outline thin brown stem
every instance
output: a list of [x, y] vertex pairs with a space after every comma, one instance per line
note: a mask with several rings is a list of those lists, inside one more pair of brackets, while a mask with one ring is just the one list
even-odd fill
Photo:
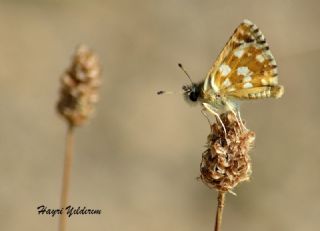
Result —
[[60, 217], [59, 224], [59, 231], [66, 231], [67, 215], [65, 208], [67, 207], [68, 203], [68, 198], [70, 182], [71, 171], [72, 165], [73, 155], [74, 131], [74, 126], [70, 124], [68, 127], [66, 138], [66, 146], [64, 164], [63, 177], [60, 207], [63, 211]]
[[223, 192], [219, 191], [218, 194], [218, 201], [216, 214], [215, 227], [215, 231], [221, 231], [222, 218], [224, 205], [225, 199], [225, 192]]

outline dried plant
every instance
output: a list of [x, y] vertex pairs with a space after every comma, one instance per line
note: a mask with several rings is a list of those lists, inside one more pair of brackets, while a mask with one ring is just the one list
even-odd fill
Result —
[[218, 192], [218, 201], [215, 230], [220, 230], [225, 197], [225, 193], [229, 192], [233, 193], [232, 189], [241, 182], [249, 180], [251, 172], [251, 163], [248, 153], [254, 141], [255, 137], [254, 132], [245, 129], [239, 122], [233, 112], [226, 112], [220, 116], [223, 123], [226, 129], [226, 135], [221, 124], [216, 123], [211, 126], [211, 132], [208, 137], [207, 146], [207, 150], [203, 153], [200, 168], [201, 173], [200, 178], [208, 187], [216, 189]]
[[77, 50], [73, 58], [72, 63], [70, 67], [61, 78], [61, 82], [60, 99], [58, 102], [57, 107], [58, 112], [72, 125], [75, 126], [81, 125], [93, 114], [94, 110], [94, 104], [97, 102], [98, 98], [97, 90], [101, 83], [100, 74], [100, 67], [97, 56], [85, 46], [81, 45]]
[[[97, 90], [101, 83], [100, 76], [100, 67], [97, 56], [85, 46], [83, 45], [78, 47], [72, 61], [71, 65], [61, 78], [60, 98], [57, 104], [57, 109], [60, 115], [61, 115], [66, 119], [68, 126], [66, 141], [66, 148], [64, 164], [63, 178], [61, 198], [61, 208], [64, 209], [68, 206], [68, 196], [73, 155], [74, 132], [74, 128], [83, 124], [91, 117], [94, 111], [94, 105], [98, 99]], [[66, 228], [66, 223], [67, 215], [65, 210], [60, 217], [59, 224], [59, 230], [64, 231]]]

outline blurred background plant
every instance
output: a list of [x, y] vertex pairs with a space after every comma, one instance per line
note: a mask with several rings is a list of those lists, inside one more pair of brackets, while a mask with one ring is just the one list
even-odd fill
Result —
[[1, 114], [3, 121], [1, 129], [0, 196], [0, 230], [41, 230], [56, 231], [58, 219], [37, 214], [36, 207], [42, 204], [54, 208], [59, 206], [62, 155], [64, 148], [64, 124], [54, 113], [53, 107], [59, 94], [57, 77], [62, 73], [69, 60], [75, 44], [83, 43], [88, 44], [99, 53], [101, 64], [107, 74], [99, 103], [99, 114], [90, 125], [82, 128], [76, 135], [77, 142], [72, 176], [71, 201], [73, 205], [103, 209], [100, 216], [72, 216], [69, 224], [70, 230], [182, 230], [212, 230], [216, 201], [214, 193], [195, 179], [199, 174], [199, 165], [205, 137], [209, 132], [207, 121], [203, 117], [198, 107], [190, 108], [179, 95], [157, 96], [155, 92], [162, 89], [178, 91], [188, 81], [176, 64], [182, 62], [195, 81], [203, 79], [214, 60], [237, 25], [246, 17], [256, 23], [265, 35], [279, 66], [279, 82], [287, 88], [284, 97], [278, 100], [267, 100], [243, 103], [241, 112], [248, 128], [258, 134], [251, 155], [254, 168], [250, 184], [241, 184], [235, 191], [239, 197], [228, 197], [224, 215], [230, 222], [223, 222], [223, 230], [254, 230], [265, 231], [273, 229], [285, 231], [316, 230], [319, 225], [320, 204], [318, 196], [320, 172], [318, 166], [320, 159], [318, 144], [319, 130], [319, 89], [318, 58], [320, 54], [319, 5], [318, 1], [276, 0], [264, 1], [245, 0], [237, 1], [153, 1], [139, 0], [109, 1], [33, 0], [15, 1], [1, 0], [0, 5], [0, 20], [1, 36], [0, 40]]
[[62, 76], [61, 79], [60, 96], [56, 106], [58, 112], [66, 121], [67, 126], [64, 162], [61, 194], [60, 201], [60, 209], [62, 209], [61, 215], [59, 217], [59, 231], [65, 231], [66, 229], [68, 217], [67, 214], [67, 207], [71, 205], [73, 207], [70, 203], [69, 194], [71, 183], [71, 177], [74, 152], [74, 133], [76, 128], [88, 122], [88, 120], [92, 117], [95, 110], [94, 107], [98, 100], [98, 93], [97, 91], [101, 84], [100, 68], [98, 57], [85, 45], [80, 45], [73, 56], [72, 63]]

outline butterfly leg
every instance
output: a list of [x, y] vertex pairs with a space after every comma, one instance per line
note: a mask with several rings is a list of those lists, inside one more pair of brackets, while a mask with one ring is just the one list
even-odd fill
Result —
[[240, 110], [237, 108], [233, 107], [230, 103], [226, 102], [225, 102], [229, 111], [231, 111], [234, 115], [237, 121], [238, 125], [239, 125], [241, 130], [244, 129], [245, 131], [248, 130], [243, 123], [240, 115]]
[[249, 131], [248, 130], [245, 125], [244, 125], [240, 114], [240, 110], [238, 109], [236, 109], [238, 117], [240, 121], [241, 126], [243, 127], [245, 131]]
[[203, 109], [202, 107], [201, 112], [203, 115], [207, 120], [210, 126], [211, 126], [211, 122], [208, 116], [205, 111], [207, 110], [204, 108]]
[[225, 126], [223, 122], [220, 117], [219, 113], [216, 112], [210, 104], [204, 103], [203, 104], [204, 108], [206, 109], [213, 114], [214, 114], [217, 119], [223, 128], [225, 137], [226, 139], [227, 135], [227, 134]]

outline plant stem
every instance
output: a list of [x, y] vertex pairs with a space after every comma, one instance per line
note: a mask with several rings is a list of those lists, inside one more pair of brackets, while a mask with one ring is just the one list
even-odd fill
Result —
[[221, 227], [223, 211], [225, 199], [225, 192], [223, 192], [219, 191], [218, 194], [218, 201], [216, 214], [215, 227], [215, 231], [221, 231]]
[[67, 215], [65, 208], [67, 207], [68, 203], [68, 196], [70, 183], [71, 169], [72, 165], [73, 155], [74, 132], [74, 126], [70, 123], [67, 130], [66, 141], [66, 146], [64, 164], [62, 188], [60, 205], [60, 209], [63, 211], [60, 217], [59, 224], [59, 231], [66, 231]]

